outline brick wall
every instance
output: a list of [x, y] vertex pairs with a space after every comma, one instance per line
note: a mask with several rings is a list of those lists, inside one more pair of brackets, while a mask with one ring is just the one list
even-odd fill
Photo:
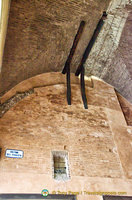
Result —
[[86, 25], [81, 39], [76, 52], [72, 65], [72, 71], [76, 68], [96, 26], [96, 25], [102, 14], [109, 4], [110, 0], [96, 0], [88, 1], [80, 0], [76, 1], [72, 0], [47, 0], [34, 0], [30, 1], [24, 0], [20, 1], [16, 0], [12, 0], [11, 3], [9, 20], [4, 55], [3, 63], [2, 68], [2, 78], [0, 82], [0, 93], [8, 90], [21, 81], [33, 76], [39, 74], [46, 72], [57, 71], [61, 71], [64, 65], [71, 48], [75, 36], [81, 21], [82, 20], [86, 21]]
[[125, 0], [119, 1], [121, 0], [112, 0], [107, 10], [108, 16], [103, 28], [93, 48], [89, 57], [86, 62], [86, 75], [93, 75], [98, 77], [102, 79], [116, 88], [128, 101], [132, 103], [132, 74], [131, 70], [132, 58], [131, 37], [132, 39], [132, 22], [131, 24], [132, 18], [132, 1]]
[[[1, 181], [0, 186], [0, 192], [5, 192], [5, 188], [13, 192], [33, 192], [41, 190], [40, 188], [47, 187], [51, 191], [53, 190], [68, 191], [88, 190], [93, 191], [103, 190], [108, 191], [126, 191], [131, 195], [131, 181], [132, 176], [131, 147], [132, 138], [131, 133], [132, 129], [127, 127], [126, 122], [121, 109], [115, 92], [113, 88], [105, 83], [92, 77], [93, 87], [86, 87], [86, 91], [89, 109], [85, 110], [82, 102], [80, 88], [79, 84], [72, 84], [72, 105], [68, 107], [66, 100], [66, 88], [65, 84], [56, 84], [44, 87], [34, 88], [34, 93], [26, 97], [9, 110], [0, 120], [0, 146], [2, 149], [0, 164]], [[68, 151], [69, 167], [71, 179], [67, 181], [58, 182], [54, 180], [53, 175], [52, 162], [52, 151]], [[9, 158], [5, 157], [5, 149], [18, 149], [24, 151], [24, 158], [22, 159]], [[92, 186], [93, 180], [98, 181]], [[18, 183], [21, 176], [22, 182]], [[4, 180], [8, 175], [8, 181]], [[20, 85], [23, 89], [24, 83]], [[13, 188], [17, 182], [17, 186], [13, 189]], [[116, 189], [114, 182], [117, 184]], [[28, 84], [32, 84], [31, 80]], [[129, 185], [128, 177], [130, 181]]]

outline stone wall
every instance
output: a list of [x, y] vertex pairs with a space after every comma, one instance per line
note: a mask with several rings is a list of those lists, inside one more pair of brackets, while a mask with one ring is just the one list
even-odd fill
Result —
[[[57, 76], [61, 80], [66, 77], [60, 73], [51, 73], [37, 76], [23, 82], [2, 97], [5, 102], [13, 95], [20, 92], [25, 91], [29, 88], [34, 88], [34, 92], [18, 102], [8, 111], [4, 115], [0, 120], [0, 147], [2, 151], [0, 162], [0, 193], [32, 193], [40, 193], [43, 188], [47, 188], [50, 192], [55, 191], [66, 192], [70, 191], [75, 192], [81, 192], [77, 199], [82, 200], [93, 198], [83, 191], [96, 192], [102, 191], [109, 192], [113, 191], [118, 192], [125, 192], [125, 195], [132, 195], [132, 127], [128, 127], [123, 114], [115, 92], [114, 88], [100, 80], [92, 76], [90, 81], [86, 81], [86, 93], [88, 101], [88, 110], [84, 108], [82, 101], [79, 82], [76, 79], [72, 86], [72, 105], [68, 107], [66, 99], [66, 85], [63, 81], [58, 83]], [[70, 176], [70, 180], [57, 181], [53, 179], [52, 160], [52, 151], [64, 151], [68, 152]], [[9, 158], [5, 157], [5, 153], [6, 149], [19, 149], [24, 151], [24, 157], [21, 159]], [[42, 86], [42, 80], [48, 80], [48, 85]], [[100, 196], [95, 196], [94, 198], [100, 199]], [[88, 84], [92, 81], [92, 85]]]
[[131, 24], [132, 18], [132, 1], [124, 0], [112, 0], [107, 11], [108, 15], [107, 19], [103, 28], [95, 44], [87, 61], [85, 66], [87, 75], [94, 75], [101, 78], [108, 83], [114, 86], [128, 101], [132, 103], [132, 73], [131, 69], [132, 59], [132, 39], [131, 41], [132, 35], [132, 22]]

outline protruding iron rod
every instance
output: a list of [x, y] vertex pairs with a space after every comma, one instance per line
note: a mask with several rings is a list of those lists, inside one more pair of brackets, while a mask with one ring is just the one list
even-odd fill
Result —
[[88, 109], [87, 100], [85, 90], [85, 80], [84, 79], [85, 69], [83, 66], [81, 73], [81, 88], [82, 98], [85, 110], [86, 109]]
[[67, 72], [66, 76], [67, 80], [67, 101], [68, 105], [71, 105], [71, 91], [70, 78], [70, 66], [67, 67]]
[[74, 40], [72, 47], [70, 51], [70, 53], [65, 64], [64, 68], [62, 72], [64, 75], [66, 72], [67, 86], [67, 99], [68, 105], [71, 105], [71, 92], [70, 77], [70, 66], [72, 59], [72, 58], [74, 54], [78, 43], [83, 31], [84, 25], [85, 27], [85, 22], [83, 21], [81, 21], [79, 28]]
[[86, 62], [86, 58], [87, 59], [94, 44], [97, 38], [97, 37], [101, 30], [104, 23], [105, 18], [106, 20], [107, 14], [106, 12], [103, 12], [103, 14], [100, 20], [99, 21], [97, 26], [89, 43], [84, 53], [81, 61], [76, 71], [75, 75], [78, 76], [80, 74], [84, 64]]
[[85, 25], [85, 21], [81, 21], [78, 31], [76, 35], [71, 49], [69, 55], [67, 59], [64, 67], [62, 72], [64, 75], [67, 71], [67, 66], [70, 66], [72, 59], [76, 49], [78, 43], [83, 31]]

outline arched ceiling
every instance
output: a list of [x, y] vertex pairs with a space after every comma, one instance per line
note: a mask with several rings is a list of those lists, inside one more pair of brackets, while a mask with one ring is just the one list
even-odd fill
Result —
[[122, 0], [123, 1], [117, 0], [113, 0], [110, 4], [108, 8], [108, 14], [107, 19], [103, 28], [98, 38], [96, 43], [93, 48], [89, 58], [88, 58], [85, 66], [86, 68], [86, 73], [89, 75], [93, 75], [97, 76], [113, 86], [126, 98], [132, 103], [132, 1]]
[[62, 70], [71, 48], [75, 36], [81, 21], [84, 20], [86, 23], [83, 33], [78, 45], [72, 61], [71, 69], [72, 73], [77, 68], [85, 49], [104, 10], [108, 10], [108, 18], [101, 33], [100, 34], [85, 65], [86, 69], [86, 75], [88, 76], [92, 74], [100, 77], [115, 87], [124, 96], [132, 103], [132, 73], [130, 65], [132, 61], [130, 42], [131, 42], [131, 30], [132, 26], [131, 21], [131, 0], [77, 0], [79, 1], [71, 0], [35, 0], [29, 1], [25, 0], [21, 1], [17, 0], [11, 0], [10, 12], [2, 66], [1, 65], [0, 86], [0, 93], [1, 95], [20, 82], [35, 75], [52, 71], [56, 72]]

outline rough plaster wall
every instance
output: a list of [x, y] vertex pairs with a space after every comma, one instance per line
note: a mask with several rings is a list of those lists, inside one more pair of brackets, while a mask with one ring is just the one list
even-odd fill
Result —
[[[94, 75], [99, 77], [103, 79], [107, 82], [114, 86], [125, 97], [132, 103], [132, 66], [131, 68], [132, 60], [132, 50], [131, 45], [132, 39], [132, 26], [131, 19], [132, 21], [131, 6], [128, 10], [128, 5], [132, 5], [132, 1], [126, 0], [113, 0], [109, 6], [108, 11], [108, 17], [106, 21], [102, 31], [99, 36], [95, 44], [87, 61], [85, 66], [87, 75]], [[121, 36], [122, 33], [122, 38]]]
[[9, 22], [3, 62], [2, 69], [2, 74], [0, 84], [0, 93], [5, 91], [9, 89], [21, 81], [33, 76], [39, 74], [46, 72], [55, 71], [61, 71], [64, 65], [71, 48], [73, 41], [81, 21], [82, 20], [86, 20], [86, 26], [80, 42], [77, 49], [71, 68], [74, 72], [88, 43], [92, 35], [97, 23], [101, 16], [103, 11], [108, 7], [110, 0], [76, 0], [33, 0], [29, 1], [25, 0], [12, 0], [11, 4]]

